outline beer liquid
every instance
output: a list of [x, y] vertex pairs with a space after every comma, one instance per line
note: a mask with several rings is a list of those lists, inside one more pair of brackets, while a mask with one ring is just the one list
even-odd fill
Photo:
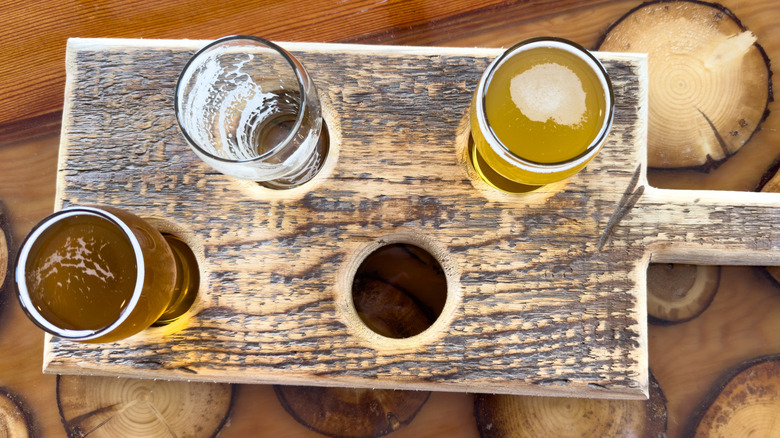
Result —
[[508, 58], [498, 67], [488, 85], [485, 100], [485, 108], [487, 121], [498, 139], [515, 155], [526, 160], [541, 163], [558, 163], [572, 159], [583, 153], [598, 135], [606, 113], [606, 98], [598, 77], [583, 59], [564, 50], [544, 47], [539, 47], [520, 52]]
[[95, 214], [85, 212], [63, 218], [46, 229], [32, 247], [26, 264], [26, 281], [32, 303], [45, 319], [62, 328], [77, 330], [96, 330], [106, 327], [117, 320], [131, 298], [136, 284], [137, 268], [133, 248], [127, 237], [119, 226]]

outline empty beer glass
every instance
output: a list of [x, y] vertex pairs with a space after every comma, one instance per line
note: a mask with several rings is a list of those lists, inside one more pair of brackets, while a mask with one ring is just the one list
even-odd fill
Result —
[[165, 236], [144, 220], [133, 214], [113, 207], [78, 206], [61, 210], [44, 219], [27, 236], [20, 247], [15, 268], [15, 280], [18, 300], [29, 318], [42, 329], [59, 337], [81, 342], [110, 342], [131, 336], [155, 323], [170, 322], [185, 313], [194, 301], [199, 281], [198, 267], [194, 255], [184, 242], [172, 236]]
[[227, 175], [260, 182], [271, 188], [290, 188], [304, 183], [314, 177], [322, 166], [325, 156], [320, 140], [323, 127], [319, 100], [315, 86], [302, 64], [284, 49], [273, 43], [258, 37], [238, 35], [221, 38], [205, 46], [190, 59], [180, 75], [175, 92], [175, 111], [181, 131], [189, 144], [199, 157], [214, 168]]

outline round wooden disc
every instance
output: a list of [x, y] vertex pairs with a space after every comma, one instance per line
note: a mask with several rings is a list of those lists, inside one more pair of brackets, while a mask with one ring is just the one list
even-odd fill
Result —
[[106, 377], [80, 376], [59, 376], [57, 380], [57, 399], [61, 417], [69, 436], [87, 436], [91, 438], [131, 436], [160, 437], [215, 436], [227, 420], [233, 400], [233, 386], [228, 384], [199, 383], [175, 381], [156, 381]]
[[685, 436], [696, 437], [726, 437], [749, 436], [763, 437], [780, 436], [780, 353], [756, 358], [741, 364], [726, 372], [713, 387], [712, 391], [708, 394], [692, 416]]
[[31, 419], [31, 415], [19, 397], [6, 388], [0, 386], [0, 436], [10, 438], [25, 438], [37, 435], [32, 430]]
[[771, 72], [764, 50], [755, 43], [756, 39], [729, 10], [719, 5], [696, 1], [660, 1], [646, 3], [632, 10], [609, 29], [599, 47], [600, 51], [648, 53], [649, 73], [648, 146], [648, 166], [666, 168], [700, 166], [725, 159], [743, 146], [758, 128], [768, 113], [767, 106], [771, 98]]
[[3, 216], [4, 214], [2, 206], [0, 202], [0, 291], [3, 290], [8, 271], [9, 271], [9, 247], [8, 240], [6, 236], [6, 223]]
[[528, 437], [609, 437], [624, 436], [647, 437], [665, 437], [667, 424], [666, 400], [657, 381], [651, 374], [649, 401], [635, 401], [502, 395], [478, 395], [475, 399], [475, 415], [481, 438]]
[[429, 397], [430, 392], [420, 391], [380, 390], [327, 387], [275, 386], [275, 392], [285, 410], [299, 422], [310, 429], [330, 437], [348, 438], [371, 438], [383, 436], [397, 430], [411, 422]]
[[714, 266], [679, 264], [652, 264], [648, 266], [647, 279], [647, 289], [648, 313], [652, 322], [663, 323], [678, 323], [691, 320], [702, 313], [712, 301], [719, 286], [720, 280], [720, 266]]

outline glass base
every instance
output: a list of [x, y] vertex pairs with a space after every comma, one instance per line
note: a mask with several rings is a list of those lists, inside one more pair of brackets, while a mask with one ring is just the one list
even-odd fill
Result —
[[490, 167], [484, 160], [477, 150], [471, 137], [470, 136], [468, 147], [469, 157], [473, 167], [477, 173], [487, 184], [496, 189], [509, 193], [528, 193], [534, 191], [544, 186], [529, 185], [518, 183], [507, 178], [501, 175]]
[[171, 303], [153, 326], [160, 326], [168, 324], [179, 318], [188, 311], [194, 302], [197, 295], [200, 279], [197, 261], [194, 254], [187, 244], [175, 236], [168, 234], [163, 234], [163, 236], [173, 252], [177, 270], [177, 279]]
[[311, 180], [318, 174], [325, 162], [329, 151], [329, 136], [327, 126], [323, 121], [322, 129], [317, 143], [315, 152], [310, 162], [305, 165], [300, 173], [291, 177], [281, 178], [269, 181], [258, 182], [258, 184], [264, 187], [277, 190], [285, 190], [297, 187]]

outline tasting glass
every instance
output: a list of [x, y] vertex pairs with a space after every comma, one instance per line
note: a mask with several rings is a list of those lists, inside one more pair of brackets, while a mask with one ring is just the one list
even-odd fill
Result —
[[[184, 242], [173, 236], [164, 235], [146, 221], [127, 211], [107, 206], [78, 206], [64, 209], [49, 216], [36, 225], [25, 238], [18, 253], [14, 273], [18, 300], [30, 320], [46, 332], [69, 340], [94, 343], [116, 341], [133, 335], [153, 325], [171, 322], [186, 312], [194, 301], [199, 281], [199, 274], [195, 257]], [[109, 306], [103, 299], [108, 294], [120, 294]], [[99, 286], [84, 282], [85, 277], [102, 282]], [[127, 279], [118, 283], [120, 277]]]
[[316, 87], [302, 64], [283, 48], [262, 38], [236, 34], [213, 41], [197, 52], [185, 66], [178, 80], [175, 92], [175, 111], [180, 129], [188, 144], [200, 158], [215, 169], [230, 176], [259, 182], [268, 187], [280, 189], [295, 187], [313, 178], [321, 167], [325, 158], [320, 139], [323, 127], [320, 105]]
[[[470, 120], [473, 144], [470, 150], [472, 163], [480, 176], [491, 186], [510, 192], [523, 192], [533, 190], [541, 186], [562, 180], [580, 171], [595, 157], [604, 144], [612, 125], [614, 110], [614, 93], [609, 75], [600, 61], [587, 50], [579, 45], [565, 39], [550, 37], [540, 37], [520, 42], [507, 50], [493, 61], [482, 75], [475, 92], [470, 110]], [[601, 122], [596, 134], [590, 138], [590, 142], [582, 152], [558, 161], [550, 162], [542, 162], [522, 156], [512, 151], [513, 144], [505, 143], [499, 138], [487, 114], [486, 98], [496, 76], [496, 72], [509, 63], [514, 57], [539, 48], [549, 49], [573, 55], [585, 64], [584, 71], [589, 72], [597, 85], [598, 92], [603, 93], [603, 105]], [[527, 139], [518, 137], [510, 140], [518, 143], [527, 142]]]

